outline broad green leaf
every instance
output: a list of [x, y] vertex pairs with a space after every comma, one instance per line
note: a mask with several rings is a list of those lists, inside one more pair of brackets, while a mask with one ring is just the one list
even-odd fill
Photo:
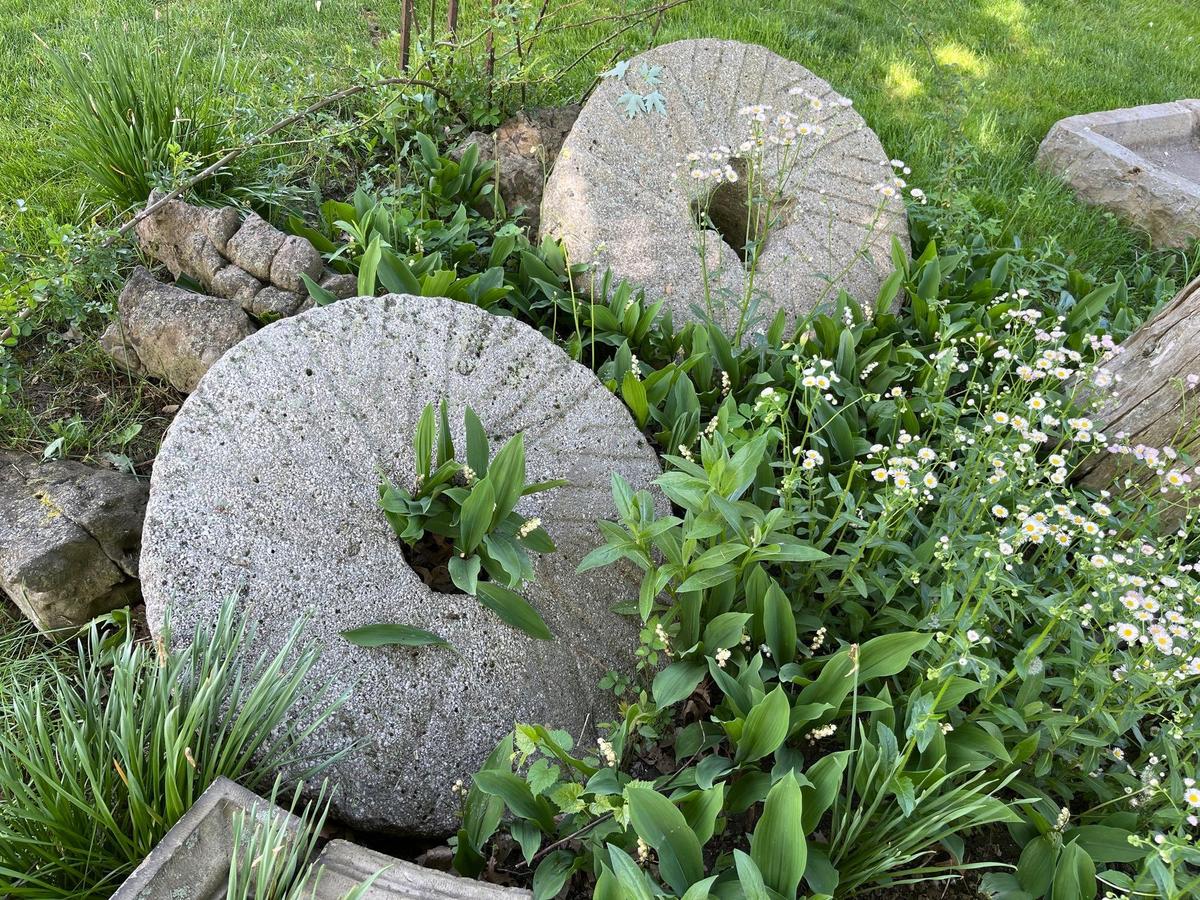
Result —
[[1086, 851], [1095, 863], [1124, 863], [1135, 862], [1145, 857], [1144, 849], [1131, 845], [1128, 839], [1132, 833], [1126, 829], [1098, 824], [1094, 824], [1066, 830], [1064, 840], [1068, 842], [1073, 841]]
[[533, 795], [524, 779], [511, 772], [492, 770], [477, 772], [473, 777], [476, 784], [484, 793], [501, 798], [514, 815], [535, 823], [544, 831], [549, 833], [554, 831], [554, 816], [553, 809], [545, 799]]
[[654, 678], [652, 691], [655, 703], [661, 710], [690, 696], [706, 673], [707, 667], [703, 661], [695, 660], [685, 660], [675, 662], [659, 672]]
[[772, 582], [764, 596], [762, 613], [763, 619], [763, 627], [767, 645], [771, 651], [774, 663], [778, 667], [790, 662], [795, 658], [797, 645], [797, 631], [793, 609], [790, 601], [776, 582]]
[[416, 627], [400, 624], [378, 623], [340, 632], [341, 636], [351, 643], [361, 647], [374, 647], [394, 645], [407, 646], [450, 646], [447, 641], [433, 633]]
[[504, 587], [485, 581], [477, 584], [477, 597], [482, 605], [493, 611], [507, 624], [522, 631], [532, 637], [543, 640], [554, 640], [553, 635], [538, 612], [518, 594]]
[[485, 478], [474, 485], [461, 509], [460, 530], [461, 548], [462, 552], [471, 553], [476, 549], [491, 526], [493, 514], [496, 508], [496, 499], [494, 489], [490, 478]]
[[804, 880], [812, 890], [818, 894], [831, 897], [835, 894], [840, 878], [840, 873], [833, 865], [826, 853], [818, 848], [810, 848], [805, 870]]
[[803, 833], [807, 835], [815, 829], [821, 817], [831, 806], [838, 793], [850, 752], [845, 750], [825, 755], [803, 773], [810, 783], [801, 787], [803, 800], [802, 827]]
[[307, 274], [301, 273], [301, 277], [307, 289], [309, 295], [318, 306], [324, 306], [329, 305], [337, 301], [338, 297], [317, 283], [310, 277]]
[[725, 784], [719, 784], [702, 790], [693, 791], [680, 801], [679, 808], [702, 847], [713, 837], [718, 819], [723, 809]]
[[575, 859], [572, 854], [564, 850], [556, 850], [546, 856], [539, 864], [534, 873], [532, 888], [535, 900], [550, 900], [557, 896], [575, 868]]
[[706, 589], [719, 585], [732, 579], [736, 573], [733, 567], [727, 565], [698, 572], [692, 575], [676, 588], [677, 593]]
[[766, 886], [786, 897], [794, 896], [805, 869], [807, 858], [807, 846], [802, 823], [802, 796], [800, 786], [793, 772], [789, 771], [768, 793], [761, 817], [755, 828], [751, 844], [751, 857], [759, 868]]
[[740, 764], [754, 761], [772, 753], [782, 745], [788, 733], [789, 721], [789, 701], [781, 686], [777, 686], [751, 709], [746, 717], [734, 760]]
[[709, 900], [711, 888], [717, 879], [715, 875], [707, 878], [692, 885], [684, 894], [681, 900]]
[[477, 593], [478, 578], [481, 566], [481, 559], [475, 554], [465, 558], [457, 555], [450, 557], [447, 566], [451, 579], [458, 588], [468, 594], [473, 596]]
[[[621, 900], [655, 900], [656, 892], [648, 877], [624, 851], [609, 843], [608, 849], [613, 871], [622, 889]], [[599, 894], [599, 885], [596, 893]]]
[[429, 403], [421, 413], [414, 435], [414, 459], [416, 472], [423, 479], [427, 479], [431, 475], [435, 422], [435, 415], [433, 405]]
[[400, 256], [390, 249], [384, 249], [380, 257], [378, 269], [378, 279], [389, 292], [421, 296], [421, 284], [405, 261]]
[[[467, 792], [463, 807], [463, 824], [458, 833], [458, 844], [454, 861], [454, 869], [473, 878], [481, 872], [486, 862], [480, 851], [497, 829], [504, 812], [504, 803], [502, 799], [488, 794], [479, 789], [478, 785], [472, 784]], [[480, 770], [511, 771], [511, 758], [514, 743], [511, 733], [498, 743]]]
[[466, 436], [466, 449], [467, 463], [474, 471], [479, 479], [487, 475], [489, 460], [489, 446], [486, 433], [478, 417], [471, 407], [467, 406], [464, 415], [464, 421]]
[[925, 648], [932, 639], [934, 635], [911, 632], [903, 632], [881, 636], [868, 641], [860, 647], [860, 669], [858, 677], [860, 683], [875, 677], [885, 677], [897, 674], [905, 669], [912, 657]]
[[452, 435], [448, 419], [448, 404], [444, 397], [439, 407], [439, 426], [436, 461], [439, 468], [455, 458], [455, 452]]
[[658, 852], [660, 874], [679, 895], [705, 875], [701, 848], [698, 838], [688, 825], [684, 815], [669, 799], [653, 789], [629, 786], [625, 791], [632, 826], [642, 840]]
[[498, 453], [490, 465], [488, 479], [493, 482], [495, 490], [495, 507], [492, 524], [498, 524], [514, 509], [525, 485], [526, 469], [526, 461], [523, 434], [519, 433], [510, 439]]
[[1073, 841], [1062, 848], [1054, 874], [1051, 892], [1051, 900], [1094, 900], [1097, 893], [1096, 871], [1094, 862], [1085, 850]]
[[649, 410], [645, 385], [630, 371], [625, 374], [621, 384], [621, 396], [625, 403], [632, 413], [639, 428], [645, 427], [649, 414]]
[[705, 650], [711, 654], [722, 648], [726, 649], [735, 648], [739, 646], [745, 633], [747, 624], [751, 617], [749, 613], [726, 612], [714, 617], [705, 628], [703, 639]]
[[1039, 835], [1026, 844], [1019, 858], [1016, 872], [1017, 878], [1022, 888], [1033, 896], [1042, 897], [1050, 889], [1056, 866], [1058, 851], [1049, 838]]
[[518, 818], [513, 820], [510, 826], [510, 831], [520, 848], [526, 864], [531, 863], [541, 845], [542, 833], [538, 826], [527, 820]]
[[745, 896], [745, 900], [770, 900], [763, 877], [756, 864], [751, 857], [739, 849], [734, 849], [734, 855], [736, 868], [740, 885]]
[[376, 287], [376, 277], [382, 250], [381, 238], [377, 233], [372, 239], [359, 262], [358, 284], [357, 288], [359, 296], [374, 296]]

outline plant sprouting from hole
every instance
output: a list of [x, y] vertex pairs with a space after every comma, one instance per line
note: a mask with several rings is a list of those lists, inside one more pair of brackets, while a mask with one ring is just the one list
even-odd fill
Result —
[[[434, 590], [472, 595], [509, 625], [541, 640], [553, 637], [538, 612], [516, 591], [535, 576], [530, 553], [553, 553], [555, 545], [537, 517], [526, 518], [515, 510], [520, 498], [566, 484], [561, 479], [527, 484], [524, 434], [515, 435], [491, 458], [488, 437], [478, 417], [470, 407], [465, 409], [466, 461], [457, 460], [448, 419], [447, 404], [443, 401], [437, 414], [432, 403], [424, 407], [413, 437], [416, 484], [411, 491], [383, 477], [379, 486], [380, 506], [393, 530], [407, 548], [406, 555]], [[364, 647], [398, 643], [411, 646], [446, 644], [434, 634], [404, 625], [375, 624], [343, 633], [349, 640]]]

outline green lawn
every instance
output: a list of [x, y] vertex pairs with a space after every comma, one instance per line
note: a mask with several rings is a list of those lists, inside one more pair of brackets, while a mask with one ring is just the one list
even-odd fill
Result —
[[[1056, 184], [1035, 174], [1029, 166], [1038, 142], [1054, 120], [1068, 114], [1195, 95], [1200, 69], [1195, 37], [1200, 31], [1200, 5], [1184, 0], [746, 0], [696, 0], [668, 13], [659, 40], [705, 35], [759, 42], [808, 66], [852, 98], [892, 154], [905, 158], [914, 168], [913, 184], [952, 185], [983, 211], [1009, 221], [1029, 240], [1056, 237], [1089, 268], [1104, 270], [1130, 262], [1143, 244], [1137, 236], [1073, 202]], [[311, 0], [197, 0], [167, 5], [131, 0], [47, 0], [38, 4], [9, 0], [0, 27], [0, 63], [7, 82], [0, 98], [0, 192], [9, 218], [19, 197], [36, 213], [74, 218], [87, 188], [56, 160], [54, 135], [59, 115], [54, 82], [34, 33], [57, 47], [85, 47], [90, 31], [130, 20], [150, 21], [157, 6], [176, 37], [211, 44], [226, 28], [244, 39], [266, 89], [281, 72], [309, 69], [327, 86], [386, 52], [371, 45], [372, 30], [392, 31], [399, 21], [398, 0], [324, 0], [319, 11]], [[559, 42], [562, 58], [574, 53], [594, 32], [569, 34]], [[560, 92], [582, 90], [595, 67], [582, 66]], [[647, 38], [648, 29], [637, 29], [624, 36], [631, 50]], [[479, 13], [483, 0], [465, 0], [464, 17]], [[589, 9], [623, 9], [617, 0], [600, 0]], [[421, 19], [427, 16], [428, 0], [419, 4]]]

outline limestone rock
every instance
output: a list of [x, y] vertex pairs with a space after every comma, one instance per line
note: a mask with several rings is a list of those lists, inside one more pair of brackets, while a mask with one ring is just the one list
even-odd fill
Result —
[[271, 262], [270, 277], [272, 284], [283, 290], [294, 292], [304, 292], [306, 287], [300, 275], [304, 274], [315, 281], [320, 278], [323, 268], [323, 261], [321, 255], [306, 238], [290, 234], [283, 242]]
[[[247, 303], [242, 304], [244, 310], [261, 321], [268, 322], [295, 314], [303, 301], [303, 297], [299, 294], [270, 285], [262, 289]], [[308, 296], [306, 290], [304, 296]]]
[[119, 321], [113, 323], [102, 337], [101, 344], [118, 363], [127, 367], [136, 359], [137, 369], [153, 377], [163, 379], [180, 391], [191, 392], [209, 368], [224, 353], [254, 331], [253, 324], [237, 303], [188, 291], [173, 285], [160, 283], [144, 268], [138, 267], [125, 286], [118, 301]]
[[259, 291], [263, 290], [264, 285], [250, 274], [235, 265], [228, 265], [216, 273], [211, 282], [211, 289], [216, 296], [236, 301], [244, 307], [251, 303]]
[[[891, 268], [890, 249], [893, 238], [908, 248], [906, 217], [902, 201], [871, 190], [892, 171], [878, 138], [830, 86], [805, 68], [755, 45], [705, 39], [680, 41], [655, 48], [631, 60], [622, 78], [606, 77], [585, 104], [553, 167], [542, 203], [541, 235], [562, 238], [573, 262], [588, 263], [646, 289], [650, 300], [665, 299], [678, 321], [692, 318], [707, 303], [694, 211], [716, 190], [712, 205], [719, 229], [705, 232], [714, 318], [732, 333], [739, 320], [738, 304], [722, 296], [741, 297], [748, 276], [736, 249], [745, 247], [746, 201], [744, 182], [714, 188], [714, 182], [693, 180], [684, 164], [688, 153], [723, 146], [736, 148], [751, 136], [750, 120], [738, 110], [753, 103], [770, 106], [770, 116], [790, 109], [803, 121], [826, 130], [825, 136], [809, 135], [800, 145], [801, 158], [783, 187], [783, 201], [773, 210], [780, 218], [761, 250], [754, 286], [759, 294], [758, 327], [764, 327], [780, 308], [795, 317], [834, 297], [841, 287], [863, 302], [873, 301]], [[651, 109], [629, 119], [620, 100], [628, 91], [644, 96], [661, 93], [666, 114]], [[767, 177], [774, 178], [780, 169], [777, 153], [767, 156]], [[585, 291], [597, 280], [587, 276], [578, 286]], [[821, 108], [813, 109], [804, 95], [815, 97]]]
[[319, 282], [320, 286], [329, 291], [341, 300], [357, 295], [357, 276], [349, 274], [327, 272]]
[[[349, 688], [350, 701], [308, 739], [307, 750], [336, 751], [359, 739], [364, 743], [334, 767], [336, 815], [358, 827], [443, 836], [457, 827], [453, 781], [469, 778], [515, 721], [547, 722], [587, 741], [590, 727], [615, 712], [597, 680], [608, 670], [630, 664], [637, 628], [610, 607], [637, 596], [638, 573], [608, 569], [577, 575], [575, 566], [601, 539], [594, 520], [615, 517], [610, 492], [611, 472], [620, 472], [636, 488], [647, 488], [660, 471], [655, 454], [622, 405], [592, 374], [527, 325], [448, 299], [392, 296], [343, 300], [270, 325], [237, 346], [216, 364], [176, 417], [155, 464], [141, 567], [149, 622], [158, 631], [168, 608], [179, 636], [213, 617], [225, 597], [235, 593], [258, 630], [251, 654], [278, 646], [294, 621], [307, 617], [306, 634], [326, 647], [307, 687]], [[379, 471], [402, 485], [414, 482], [411, 435], [424, 405], [446, 397], [458, 446], [466, 404], [478, 413], [495, 451], [516, 431], [524, 431], [530, 481], [563, 476], [569, 486], [521, 499], [519, 512], [540, 518], [559, 549], [534, 560], [537, 580], [523, 591], [558, 638], [539, 642], [506, 625], [469, 596], [435, 593], [413, 572], [377, 504]], [[340, 639], [339, 631], [378, 622], [398, 622], [435, 631], [458, 649], [357, 648]]]
[[136, 477], [65, 461], [40, 463], [19, 453], [0, 451], [0, 587], [37, 627], [45, 631], [81, 625], [97, 615], [136, 601], [138, 594], [138, 554], [148, 487]]
[[1195, 137], [1200, 121], [1200, 99], [1172, 102], [1072, 116], [1055, 123], [1038, 149], [1037, 166], [1064, 179], [1084, 202], [1106, 208], [1147, 233], [1157, 247], [1189, 247], [1200, 235], [1200, 145]]
[[[173, 200], [139, 223], [137, 230], [142, 249], [165, 264], [176, 278], [186, 274], [217, 297], [236, 301], [248, 312], [268, 320], [296, 313], [306, 292], [302, 274], [319, 280], [325, 267], [321, 255], [307, 239], [280, 231], [253, 212], [243, 220], [235, 208], [208, 209]], [[157, 202], [160, 195], [153, 192], [149, 203]], [[266, 296], [258, 297], [266, 289]]]
[[495, 161], [498, 171], [499, 193], [510, 211], [518, 207], [524, 207], [523, 217], [535, 234], [540, 223], [540, 208], [547, 175], [581, 109], [579, 103], [565, 106], [537, 108], [521, 112], [501, 125], [494, 133], [472, 132], [455, 154], [459, 159], [469, 144], [477, 144], [481, 160]]
[[[153, 214], [138, 223], [136, 230], [140, 245], [145, 252], [162, 262], [176, 278], [185, 273], [209, 289], [213, 276], [227, 264], [223, 255], [226, 243], [239, 225], [239, 215], [234, 208], [213, 209], [195, 206], [173, 199]], [[153, 191], [147, 203], [153, 204], [160, 199], [161, 194]]]
[[273, 259], [285, 242], [287, 235], [267, 222], [256, 213], [251, 212], [246, 218], [237, 232], [232, 236], [227, 244], [227, 252], [231, 261], [261, 281], [270, 281]]

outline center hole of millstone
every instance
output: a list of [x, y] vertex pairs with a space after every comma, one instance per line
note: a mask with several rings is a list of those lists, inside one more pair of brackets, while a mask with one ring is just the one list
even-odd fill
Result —
[[752, 215], [752, 207], [756, 206], [749, 197], [746, 176], [746, 165], [744, 160], [733, 158], [729, 163], [738, 176], [736, 182], [722, 181], [711, 193], [692, 202], [692, 214], [702, 228], [715, 231], [743, 262], [747, 259], [747, 244], [757, 238], [761, 223], [762, 214]]
[[412, 570], [421, 578], [425, 585], [436, 592], [446, 594], [463, 594], [450, 577], [448, 563], [454, 554], [453, 541], [441, 535], [426, 531], [423, 537], [411, 546], [405, 541], [400, 542], [404, 558]]
[[[723, 181], [707, 195], [691, 202], [691, 212], [701, 228], [714, 231], [735, 253], [745, 264], [749, 259], [748, 246], [758, 241], [767, 239], [768, 225], [778, 225], [786, 205], [776, 200], [770, 209], [760, 194], [759, 185], [751, 185], [748, 180], [746, 160], [734, 158], [728, 162], [738, 176], [736, 181]], [[750, 197], [753, 189], [755, 196]]]

